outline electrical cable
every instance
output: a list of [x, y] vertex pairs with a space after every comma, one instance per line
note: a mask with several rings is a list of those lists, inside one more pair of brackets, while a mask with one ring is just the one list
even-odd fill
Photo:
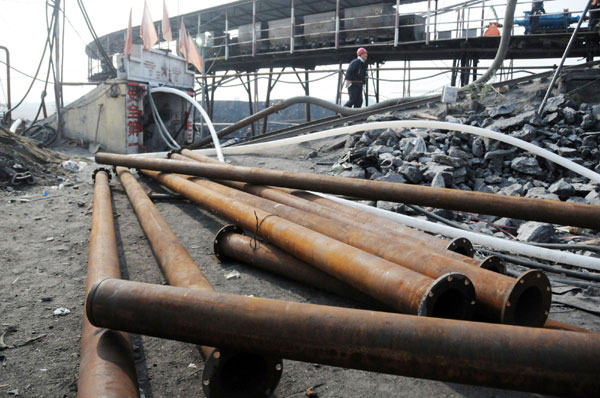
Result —
[[82, 1], [83, 0], [76, 0], [82, 13], [83, 17], [95, 43], [97, 49], [101, 54], [105, 61], [105, 62], [110, 69], [113, 76], [116, 76], [116, 70], [113, 64], [111, 58], [107, 54], [102, 45], [98, 37], [92, 24], [88, 14]]
[[[36, 80], [43, 81], [37, 78], [50, 42], [50, 35], [48, 34], [41, 57], [39, 62], [34, 76], [30, 76], [19, 70], [11, 66], [11, 70], [12, 69], [16, 71], [33, 79], [31, 83], [26, 92], [19, 102], [6, 112], [11, 112], [16, 109], [22, 104], [29, 94]], [[54, 19], [53, 16], [50, 22], [50, 26], [53, 26]], [[48, 3], [46, 3], [46, 16], [47, 14], [47, 9]], [[1, 62], [6, 65], [6, 62], [0, 61]]]
[[181, 148], [177, 142], [173, 138], [168, 131], [161, 118], [157, 108], [150, 91], [150, 87], [148, 87], [148, 98], [149, 102], [152, 112], [153, 118], [157, 127], [159, 134], [167, 146], [172, 150], [178, 150]]
[[561, 274], [568, 276], [590, 281], [595, 281], [600, 282], [600, 274], [596, 273], [588, 273], [561, 268], [559, 269], [554, 266], [546, 264], [501, 253], [485, 249], [477, 248], [476, 250], [486, 255], [492, 255], [497, 256], [506, 261], [529, 268], [540, 269], [549, 272]]

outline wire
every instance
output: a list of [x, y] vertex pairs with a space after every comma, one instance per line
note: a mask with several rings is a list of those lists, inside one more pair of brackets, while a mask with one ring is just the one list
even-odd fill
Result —
[[105, 61], [107, 65], [111, 70], [113, 76], [116, 76], [116, 70], [113, 64], [111, 58], [107, 54], [102, 45], [98, 37], [92, 24], [88, 14], [82, 1], [83, 0], [77, 0], [78, 4], [83, 16], [87, 26], [93, 38], [96, 45], [96, 49], [100, 52]]
[[[19, 107], [28, 96], [37, 78], [47, 50], [50, 42], [50, 35], [48, 34], [44, 48], [34, 76], [30, 76], [22, 72], [11, 66], [11, 68], [20, 73], [32, 78], [32, 81], [26, 92], [20, 101], [14, 106], [6, 113], [11, 112]], [[46, 1], [46, 20], [48, 26], [47, 11], [48, 3]], [[53, 16], [50, 22], [50, 26], [52, 26], [54, 21]], [[0, 61], [1, 62], [6, 65], [6, 62]]]

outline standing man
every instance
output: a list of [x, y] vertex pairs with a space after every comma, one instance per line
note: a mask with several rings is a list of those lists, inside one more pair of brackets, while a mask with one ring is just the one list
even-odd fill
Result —
[[350, 107], [361, 108], [363, 100], [362, 94], [367, 75], [367, 50], [361, 47], [357, 51], [357, 58], [350, 63], [345, 75], [346, 85], [348, 88], [349, 100], [345, 103], [344, 107]]

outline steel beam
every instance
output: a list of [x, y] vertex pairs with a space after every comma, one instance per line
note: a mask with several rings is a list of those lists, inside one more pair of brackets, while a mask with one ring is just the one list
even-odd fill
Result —
[[116, 165], [192, 175], [209, 178], [239, 181], [262, 185], [270, 185], [344, 195], [348, 195], [367, 199], [400, 202], [456, 210], [546, 222], [587, 228], [600, 229], [600, 206], [530, 198], [514, 197], [504, 195], [439, 188], [406, 184], [356, 179], [316, 174], [237, 166], [226, 166], [215, 164], [196, 163], [164, 159], [146, 158], [104, 153], [98, 153], [95, 158], [98, 163]]
[[425, 316], [454, 317], [466, 318], [472, 310], [472, 284], [462, 275], [455, 273], [448, 273], [435, 280], [378, 257], [252, 206], [201, 186], [184, 178], [174, 175], [142, 170], [144, 174], [148, 175], [167, 187], [200, 204], [226, 219], [266, 240], [292, 255], [313, 265], [332, 276], [343, 281], [400, 312]]
[[[82, 329], [79, 374], [77, 396], [81, 398], [134, 398], [139, 397], [138, 386], [131, 342], [129, 334], [93, 326], [88, 320], [84, 310]], [[95, 283], [105, 278], [120, 278], [120, 268], [116, 237], [114, 226], [109, 179], [109, 171], [99, 168], [94, 174], [95, 185], [91, 227], [86, 285], [86, 297]]]
[[[167, 279], [171, 285], [196, 290], [215, 291], [197, 265], [172, 231], [163, 217], [134, 177], [127, 169], [119, 167], [117, 171], [122, 184], [131, 202], [135, 212]], [[204, 371], [202, 377], [202, 386], [206, 397], [229, 397], [241, 389], [249, 396], [256, 397], [268, 397], [277, 386], [281, 377], [282, 364], [281, 359], [232, 350], [201, 346], [200, 350], [205, 361]], [[243, 387], [238, 383], [243, 379]], [[250, 373], [253, 377], [247, 377]]]
[[595, 397], [600, 389], [600, 336], [595, 333], [581, 333], [411, 316], [248, 297], [111, 279], [106, 279], [95, 285], [88, 298], [87, 316], [94, 325], [198, 344], [227, 346], [234, 349], [284, 357], [295, 360], [414, 377], [555, 395], [579, 397]]

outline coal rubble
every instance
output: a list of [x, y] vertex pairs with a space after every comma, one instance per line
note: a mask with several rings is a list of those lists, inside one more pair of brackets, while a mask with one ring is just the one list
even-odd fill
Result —
[[[344, 154], [331, 169], [335, 175], [384, 181], [389, 181], [526, 197], [600, 205], [600, 186], [573, 172], [518, 148], [490, 139], [458, 132], [438, 130], [408, 129], [399, 130], [390, 129], [369, 131], [349, 137]], [[562, 95], [550, 98], [543, 115], [538, 116], [533, 108], [519, 110], [515, 102], [487, 108], [479, 114], [469, 110], [462, 115], [447, 115], [442, 120], [491, 129], [523, 140], [550, 151], [596, 172], [600, 172], [600, 105], [593, 106], [568, 99]], [[554, 234], [535, 232], [540, 226], [532, 226], [524, 232], [518, 232], [518, 239], [530, 241], [551, 241]], [[404, 206], [377, 203], [378, 207], [384, 207], [399, 211], [405, 210]], [[497, 217], [484, 216], [487, 223], [497, 221]], [[453, 212], [445, 212], [455, 219], [463, 217]], [[491, 229], [490, 233], [503, 234]]]

